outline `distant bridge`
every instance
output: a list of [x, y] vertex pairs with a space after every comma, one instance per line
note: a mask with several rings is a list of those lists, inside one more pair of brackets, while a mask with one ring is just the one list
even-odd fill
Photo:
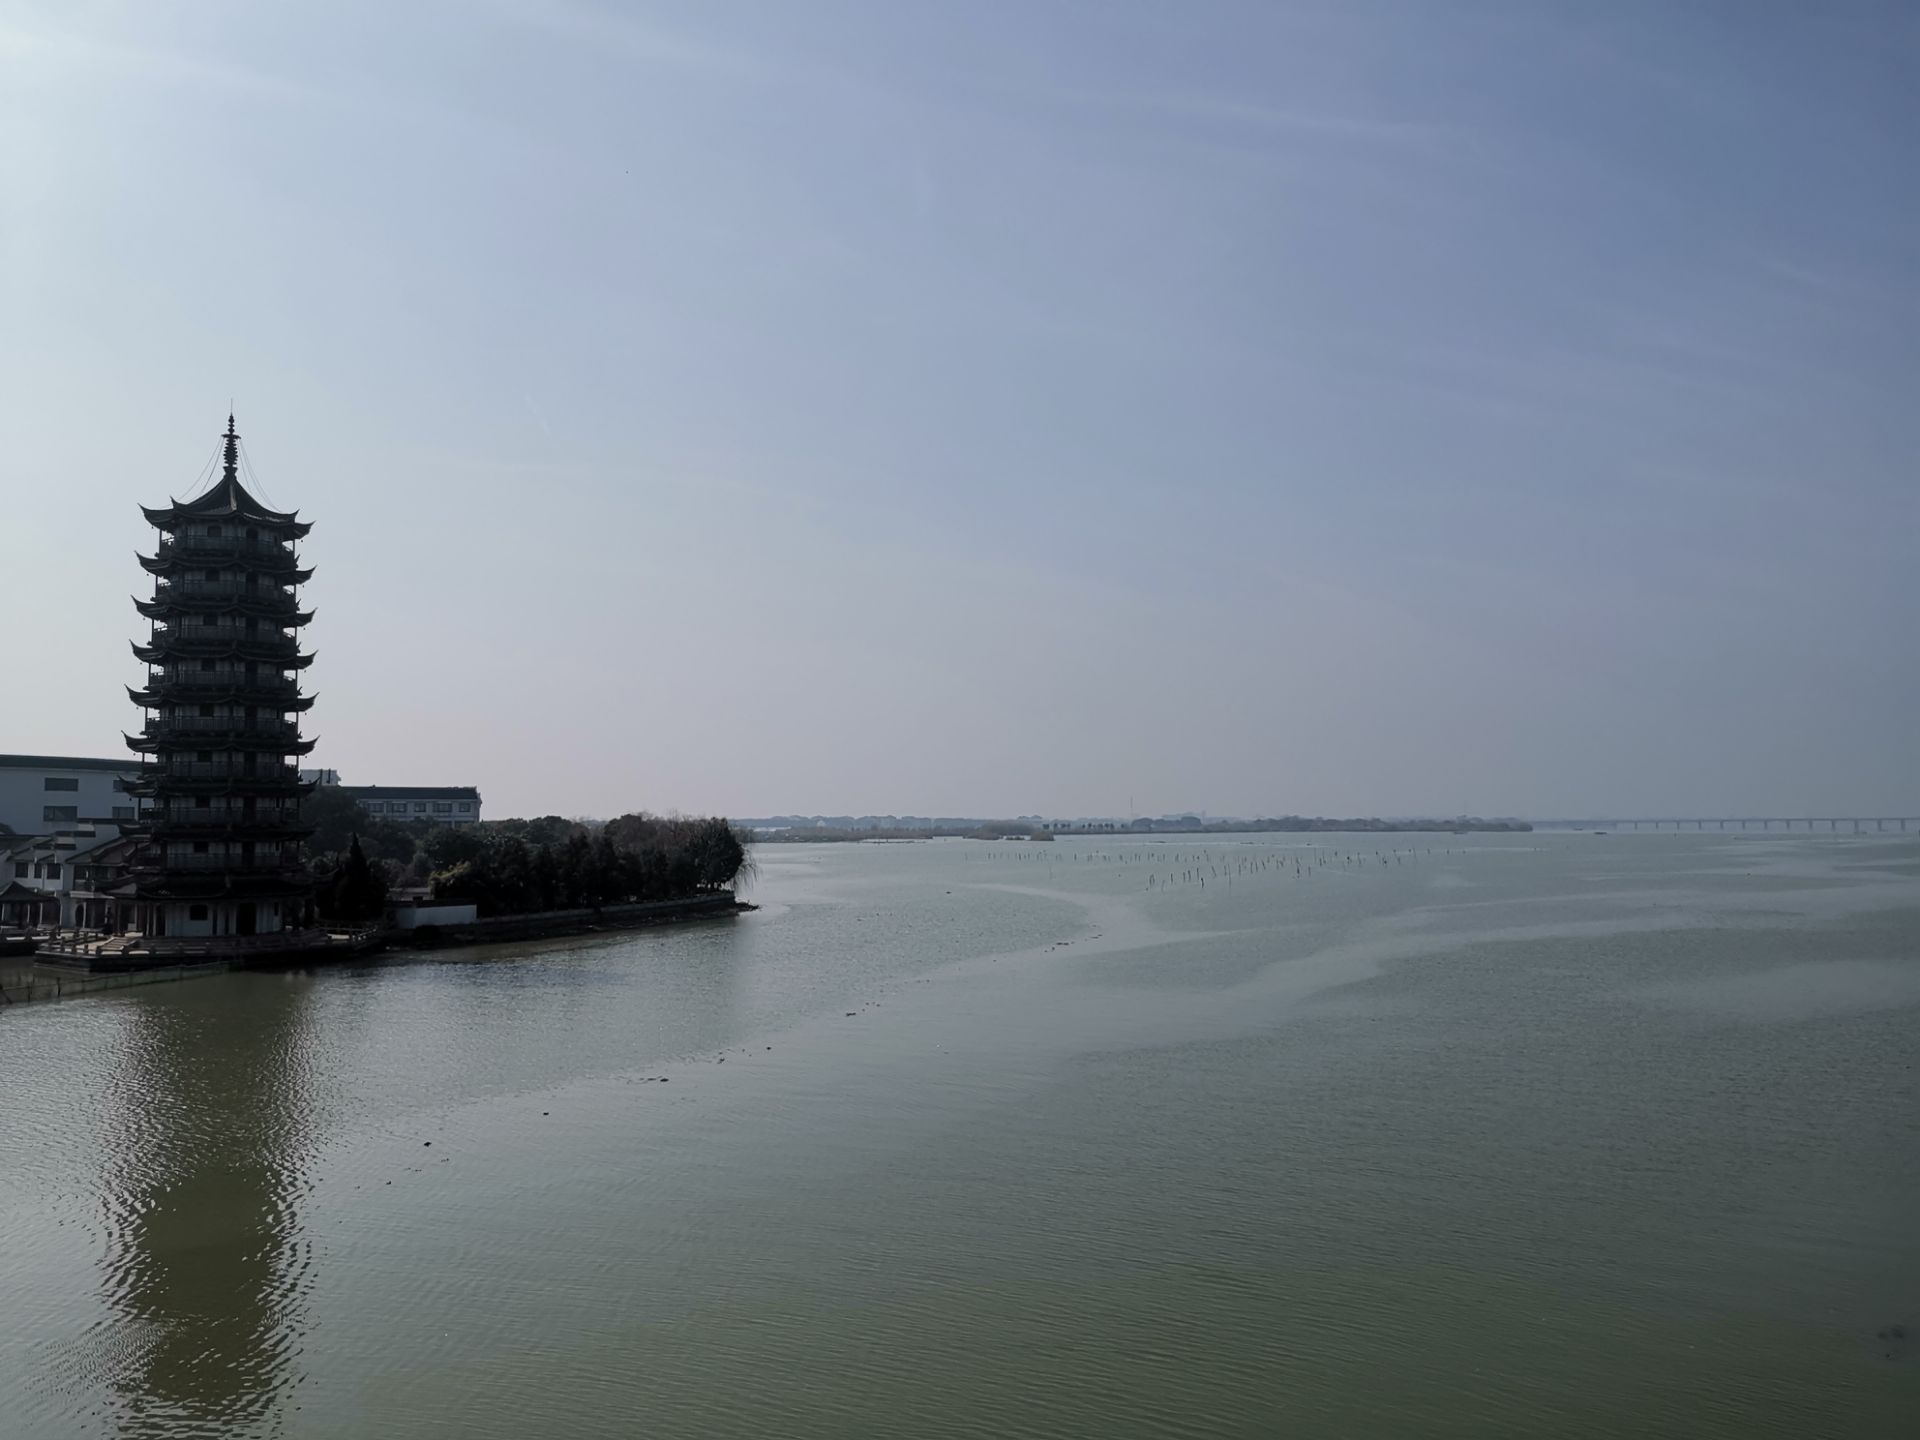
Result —
[[1775, 817], [1638, 818], [1559, 820], [1538, 820], [1531, 822], [1536, 830], [1684, 830], [1707, 831], [1751, 830], [1768, 831], [1777, 825], [1786, 832], [1797, 828], [1834, 834], [1846, 829], [1853, 833], [1920, 830], [1920, 816], [1858, 817]]

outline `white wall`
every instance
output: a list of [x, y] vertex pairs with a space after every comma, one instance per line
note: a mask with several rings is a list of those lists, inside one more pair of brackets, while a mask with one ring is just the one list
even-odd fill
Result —
[[[185, 903], [169, 903], [166, 908], [166, 937], [230, 936], [238, 933], [236, 926], [237, 906], [232, 902], [221, 901], [206, 904], [207, 919], [191, 920], [192, 906]], [[278, 902], [259, 902], [256, 914], [256, 934], [277, 933], [283, 926]]]
[[[457, 825], [478, 823], [481, 805], [479, 801], [389, 800], [385, 798], [355, 797], [363, 811], [380, 818], [397, 822], [420, 820], [429, 820], [439, 824]], [[444, 814], [435, 810], [436, 803], [449, 805], [449, 809]], [[459, 807], [465, 803], [469, 808], [463, 812]]]
[[[75, 806], [78, 820], [110, 820], [117, 807], [131, 807], [135, 799], [113, 788], [117, 779], [136, 777], [139, 768], [137, 758], [130, 757], [125, 771], [118, 775], [104, 771], [0, 765], [0, 821], [19, 835], [48, 834], [59, 828], [71, 828], [78, 821], [47, 821], [44, 817], [45, 806]], [[77, 790], [48, 791], [44, 785], [48, 777], [77, 780]], [[102, 827], [100, 838], [111, 838], [114, 831]]]
[[189, 919], [193, 907], [183, 904], [167, 905], [166, 924], [166, 937], [182, 937], [209, 936], [215, 933], [213, 918], [214, 908], [210, 904], [206, 909], [208, 918], [200, 920]]
[[477, 919], [477, 906], [471, 903], [461, 904], [440, 904], [397, 906], [392, 913], [392, 925], [399, 929], [411, 929], [422, 924], [445, 925], [470, 924]]

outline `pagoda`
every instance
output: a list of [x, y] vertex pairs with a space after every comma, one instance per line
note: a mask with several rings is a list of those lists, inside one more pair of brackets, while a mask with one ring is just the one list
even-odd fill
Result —
[[144, 757], [140, 777], [127, 787], [143, 801], [132, 829], [145, 842], [134, 858], [134, 920], [144, 936], [202, 941], [189, 947], [214, 953], [310, 939], [312, 881], [302, 861], [301, 799], [313, 788], [300, 780], [296, 757], [309, 753], [315, 742], [301, 739], [299, 718], [314, 704], [298, 678], [314, 657], [299, 650], [298, 632], [313, 616], [300, 608], [298, 589], [313, 573], [302, 567], [295, 547], [312, 528], [295, 514], [271, 510], [248, 492], [239, 478], [239, 440], [231, 414], [224, 438], [224, 474], [195, 499], [142, 511], [160, 534], [155, 554], [139, 561], [154, 580], [153, 598], [135, 606], [152, 623], [148, 641], [132, 648], [149, 670], [146, 686], [128, 692], [145, 713], [143, 731], [126, 742]]

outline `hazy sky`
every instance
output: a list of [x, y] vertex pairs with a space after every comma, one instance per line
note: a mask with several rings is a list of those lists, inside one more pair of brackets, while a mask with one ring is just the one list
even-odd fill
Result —
[[361, 783], [477, 783], [491, 813], [767, 812], [1875, 813], [1920, 812], [1920, 15], [1912, 3], [1283, 3], [1279, 0], [712, 0], [622, 5], [546, 0], [281, 4], [0, 0], [0, 750], [111, 755], [130, 728], [141, 504], [190, 493], [233, 403], [267, 498], [311, 519], [316, 760]]

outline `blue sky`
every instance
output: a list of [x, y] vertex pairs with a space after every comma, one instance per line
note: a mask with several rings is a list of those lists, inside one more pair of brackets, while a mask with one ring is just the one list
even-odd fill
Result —
[[110, 754], [138, 715], [125, 701], [143, 503], [190, 491], [232, 403], [267, 493], [312, 518], [317, 759], [364, 783], [479, 783], [492, 813], [652, 808], [930, 812], [1910, 812], [1920, 809], [1920, 483], [1919, 9], [1899, 4], [873, 3], [48, 4], [0, 2], [0, 574], [14, 611], [0, 686], [0, 749]]

